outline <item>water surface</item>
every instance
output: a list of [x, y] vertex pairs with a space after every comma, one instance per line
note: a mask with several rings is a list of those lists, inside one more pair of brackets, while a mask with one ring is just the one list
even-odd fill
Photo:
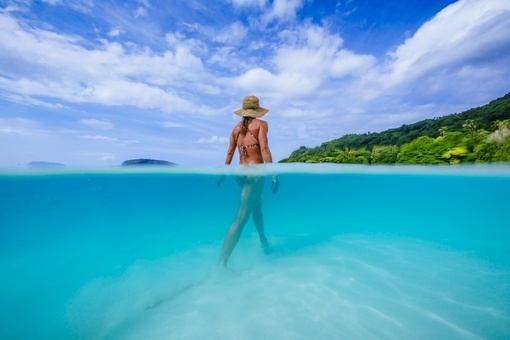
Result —
[[[229, 339], [384, 338], [510, 338], [510, 225], [509, 218], [510, 166], [420, 167], [381, 167], [318, 165], [277, 165], [255, 170], [280, 176], [280, 192], [272, 194], [267, 180], [263, 203], [266, 232], [272, 248], [269, 254], [262, 252], [251, 220], [230, 260], [231, 271], [218, 270], [216, 264], [225, 232], [235, 216], [239, 201], [239, 188], [233, 176], [240, 171], [237, 167], [205, 169], [165, 168], [89, 170], [38, 170], [20, 169], [0, 171], [0, 334], [9, 339], [58, 338], [62, 339], [215, 338]], [[216, 185], [220, 174], [228, 175], [223, 187]]]

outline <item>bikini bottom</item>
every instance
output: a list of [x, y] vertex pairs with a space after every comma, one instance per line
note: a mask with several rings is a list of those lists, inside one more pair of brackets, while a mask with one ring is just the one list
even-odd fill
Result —
[[235, 176], [236, 182], [241, 186], [245, 186], [243, 185], [248, 184], [252, 185], [264, 180], [264, 177], [262, 176], [251, 175], [243, 176], [237, 175], [239, 176]]

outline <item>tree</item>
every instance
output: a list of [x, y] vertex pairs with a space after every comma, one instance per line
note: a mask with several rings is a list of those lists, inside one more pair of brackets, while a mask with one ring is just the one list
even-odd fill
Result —
[[437, 149], [436, 139], [426, 136], [421, 136], [415, 140], [410, 143], [403, 145], [400, 150], [397, 157], [397, 162], [403, 164], [436, 164], [447, 163], [442, 157], [444, 153], [448, 150], [444, 148]]
[[[486, 105], [459, 113], [422, 121], [377, 133], [353, 134], [348, 134], [336, 139], [326, 142], [315, 148], [302, 147], [295, 151], [287, 158], [279, 162], [321, 162], [386, 164], [391, 161], [409, 164], [413, 159], [423, 165], [429, 161], [433, 164], [453, 162], [468, 162], [477, 161], [480, 155], [480, 161], [492, 161], [506, 159], [506, 142], [507, 134], [505, 127], [510, 131], [510, 93], [503, 97], [492, 101]], [[424, 140], [416, 141], [422, 137], [430, 137], [429, 146], [433, 149], [419, 151], [416, 147], [423, 147]]]
[[371, 164], [393, 164], [397, 162], [397, 156], [400, 149], [396, 146], [376, 146], [372, 149], [371, 158]]
[[462, 126], [465, 131], [470, 138], [474, 138], [476, 135], [476, 129], [477, 127], [474, 121], [475, 120], [469, 119], [465, 121], [465, 122]]

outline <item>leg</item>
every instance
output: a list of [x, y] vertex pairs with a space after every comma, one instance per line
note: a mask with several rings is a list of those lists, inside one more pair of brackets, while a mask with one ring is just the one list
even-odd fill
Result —
[[261, 197], [263, 185], [263, 181], [256, 179], [250, 179], [245, 182], [242, 188], [240, 205], [235, 219], [226, 234], [221, 253], [219, 261], [219, 264], [226, 266], [229, 258], [241, 235], [243, 229], [251, 214], [257, 205], [259, 205]]
[[264, 223], [262, 211], [262, 203], [260, 202], [255, 208], [252, 214], [252, 218], [255, 226], [257, 230], [262, 248], [266, 248], [269, 247], [269, 244], [266, 237], [264, 233]]

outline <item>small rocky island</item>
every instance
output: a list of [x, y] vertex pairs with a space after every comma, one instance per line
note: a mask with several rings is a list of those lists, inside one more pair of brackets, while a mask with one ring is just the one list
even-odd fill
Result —
[[65, 167], [65, 164], [53, 162], [41, 161], [33, 161], [27, 164], [30, 167]]
[[162, 160], [146, 159], [133, 159], [131, 160], [127, 160], [122, 163], [121, 166], [175, 166], [178, 164]]

